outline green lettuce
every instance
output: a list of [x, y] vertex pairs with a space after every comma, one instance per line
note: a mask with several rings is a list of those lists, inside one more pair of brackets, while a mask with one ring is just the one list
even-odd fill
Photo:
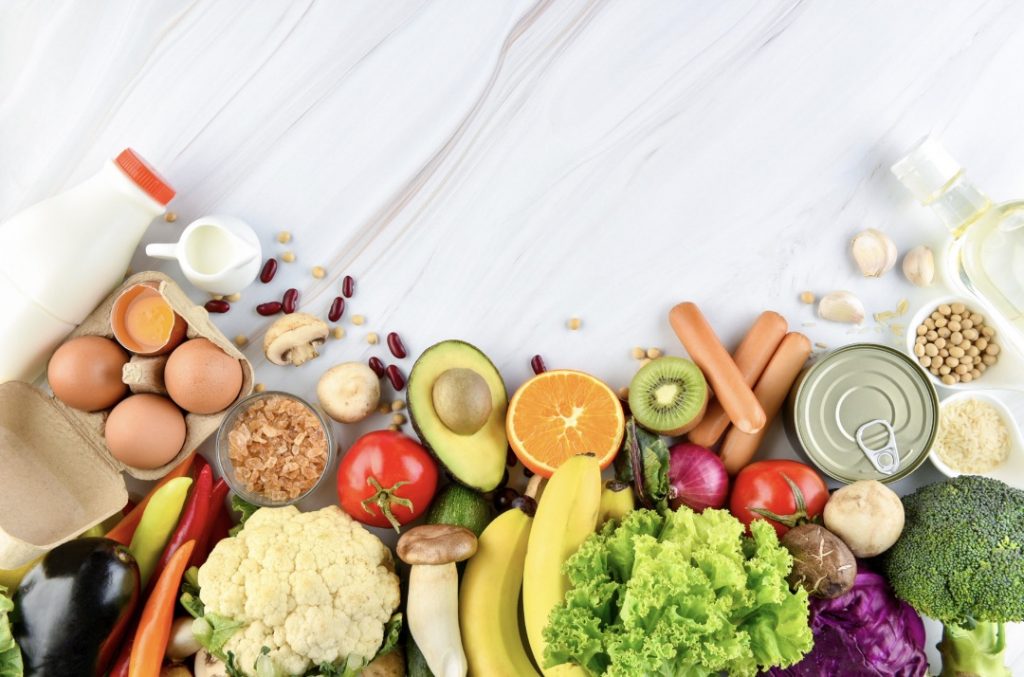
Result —
[[634, 510], [618, 524], [610, 522], [586, 541], [564, 566], [571, 585], [563, 603], [553, 610], [544, 633], [547, 644], [543, 662], [547, 667], [569, 662], [578, 664], [590, 674], [626, 677], [640, 674], [685, 677], [712, 675], [755, 675], [763, 668], [794, 665], [812, 648], [807, 593], [801, 589], [792, 593], [786, 580], [793, 562], [789, 552], [779, 544], [774, 529], [761, 519], [751, 525], [752, 537], [744, 536], [744, 526], [726, 511], [709, 509], [697, 514], [685, 508], [663, 514], [650, 510]]
[[0, 677], [23, 677], [24, 671], [21, 653], [13, 637], [9, 617], [9, 613], [13, 611], [14, 605], [12, 601], [7, 595], [7, 590], [4, 586], [0, 586]]

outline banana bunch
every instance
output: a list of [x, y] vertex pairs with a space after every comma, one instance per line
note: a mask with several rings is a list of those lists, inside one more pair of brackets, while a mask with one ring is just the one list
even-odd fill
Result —
[[[480, 536], [477, 553], [467, 564], [460, 590], [460, 621], [471, 675], [491, 677], [540, 677], [530, 657], [531, 652], [538, 664], [543, 661], [545, 643], [542, 634], [552, 608], [563, 601], [569, 584], [561, 572], [564, 563], [595, 530], [602, 512], [606, 518], [618, 518], [631, 507], [631, 492], [603, 490], [599, 463], [593, 456], [580, 455], [569, 459], [558, 468], [548, 482], [538, 504], [525, 496], [512, 508], [495, 519]], [[544, 677], [585, 677], [585, 672], [577, 666], [567, 664], [543, 669]], [[528, 642], [524, 642], [519, 625], [519, 590], [523, 594], [523, 612]]]

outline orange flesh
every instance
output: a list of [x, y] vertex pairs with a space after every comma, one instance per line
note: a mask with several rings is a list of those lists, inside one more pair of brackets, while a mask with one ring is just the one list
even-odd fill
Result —
[[617, 396], [602, 382], [584, 373], [560, 370], [547, 372], [526, 383], [515, 395], [510, 403], [506, 429], [513, 449], [526, 466], [535, 472], [548, 476], [568, 458], [581, 453], [595, 453], [602, 468], [611, 463], [621, 444], [624, 424], [623, 410]]

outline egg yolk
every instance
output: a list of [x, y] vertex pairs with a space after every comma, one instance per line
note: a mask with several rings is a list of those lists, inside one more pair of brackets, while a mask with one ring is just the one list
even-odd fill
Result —
[[167, 302], [159, 295], [141, 295], [129, 303], [124, 316], [124, 327], [130, 337], [142, 347], [146, 349], [158, 349], [166, 343], [175, 323], [175, 314]]

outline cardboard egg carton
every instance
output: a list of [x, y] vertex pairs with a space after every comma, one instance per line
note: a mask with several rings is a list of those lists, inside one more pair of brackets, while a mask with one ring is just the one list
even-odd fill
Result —
[[[187, 432], [184, 445], [174, 459], [160, 468], [150, 470], [128, 467], [111, 455], [103, 438], [107, 411], [91, 413], [75, 410], [29, 384], [21, 382], [0, 383], [0, 569], [17, 568], [101, 522], [122, 509], [129, 497], [121, 471], [142, 480], [154, 480], [164, 476], [217, 430], [228, 409], [211, 415], [185, 414]], [[114, 338], [109, 317], [115, 299], [127, 288], [143, 282], [154, 282], [173, 310], [187, 321], [187, 339], [204, 337], [241, 362], [243, 381], [236, 402], [253, 392], [253, 366], [210, 320], [205, 309], [192, 303], [175, 282], [159, 272], [143, 272], [130, 277], [90, 314], [70, 336], [97, 335]]]

